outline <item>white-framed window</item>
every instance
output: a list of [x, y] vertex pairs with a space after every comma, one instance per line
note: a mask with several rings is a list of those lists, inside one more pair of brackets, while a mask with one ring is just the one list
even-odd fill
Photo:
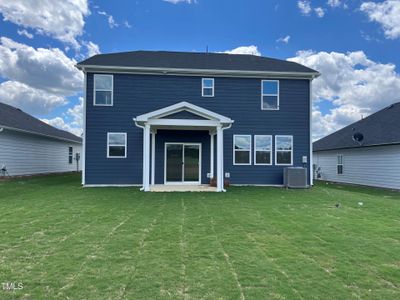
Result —
[[233, 164], [236, 165], [251, 165], [251, 135], [234, 135], [233, 138]]
[[342, 175], [343, 173], [343, 156], [342, 154], [338, 154], [337, 157], [337, 173], [338, 175]]
[[73, 147], [69, 146], [71, 147], [68, 147], [68, 163], [71, 164], [73, 163]]
[[115, 132], [108, 132], [107, 135], [107, 157], [110, 158], [126, 158], [127, 156], [127, 133]]
[[103, 74], [94, 74], [94, 105], [97, 106], [112, 106], [113, 104], [113, 75]]
[[254, 138], [254, 164], [257, 165], [272, 165], [272, 136], [270, 135], [255, 135]]
[[212, 78], [202, 78], [202, 97], [214, 97], [214, 79]]
[[275, 138], [275, 164], [278, 165], [288, 165], [288, 166], [293, 164], [293, 136], [289, 135], [276, 135]]
[[279, 110], [279, 80], [262, 80], [261, 83], [261, 109], [264, 110]]

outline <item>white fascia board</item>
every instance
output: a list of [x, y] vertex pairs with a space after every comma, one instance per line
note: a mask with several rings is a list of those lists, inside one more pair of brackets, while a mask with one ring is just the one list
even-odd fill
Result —
[[230, 70], [202, 69], [171, 68], [136, 67], [116, 66], [87, 65], [76, 65], [74, 66], [81, 70], [85, 69], [88, 72], [128, 73], [156, 75], [176, 75], [199, 76], [205, 76], [209, 75], [216, 76], [235, 77], [280, 78], [290, 78], [307, 79], [319, 77], [321, 74], [318, 72], [285, 72], [263, 71]]
[[233, 123], [233, 121], [229, 118], [211, 111], [195, 105], [187, 102], [183, 101], [173, 105], [151, 112], [137, 116], [136, 119], [137, 122], [146, 122], [150, 119], [162, 118], [162, 117], [170, 115], [180, 111], [187, 110], [187, 111], [205, 118], [217, 120], [222, 123]]
[[215, 127], [221, 124], [219, 123], [221, 122], [210, 120], [202, 120], [182, 119], [152, 119], [147, 122], [148, 125], [165, 126], [181, 126], [202, 127]]

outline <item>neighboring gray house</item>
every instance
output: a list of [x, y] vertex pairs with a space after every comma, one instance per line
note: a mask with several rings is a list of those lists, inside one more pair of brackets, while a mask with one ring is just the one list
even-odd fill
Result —
[[7, 170], [7, 175], [14, 176], [38, 174], [64, 172], [76, 171], [81, 169], [80, 162], [76, 160], [77, 154], [80, 156], [81, 150], [82, 139], [68, 132], [57, 129], [25, 113], [19, 109], [2, 103], [0, 103], [0, 176], [5, 175]]
[[400, 102], [381, 110], [332, 134], [313, 143], [314, 174], [317, 179], [354, 184], [396, 189], [400, 189]]

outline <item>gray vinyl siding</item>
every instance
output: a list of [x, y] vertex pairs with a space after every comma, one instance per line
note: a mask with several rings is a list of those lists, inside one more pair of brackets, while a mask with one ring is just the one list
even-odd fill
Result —
[[[293, 166], [303, 166], [301, 157], [310, 155], [310, 108], [309, 104], [310, 82], [304, 79], [280, 79], [280, 110], [261, 110], [261, 82], [262, 78], [239, 78], [215, 77], [215, 97], [201, 97], [201, 76], [178, 76], [114, 74], [114, 91], [113, 106], [93, 106], [93, 73], [87, 73], [86, 133], [85, 184], [142, 184], [143, 138], [143, 130], [135, 126], [133, 117], [185, 101], [228, 117], [234, 120], [232, 127], [224, 131], [224, 171], [230, 174], [230, 181], [234, 184], [252, 184], [281, 185], [283, 181], [283, 166], [276, 166], [274, 160], [272, 166], [251, 165], [247, 166], [233, 165], [233, 135], [242, 134], [252, 135], [252, 142], [254, 147], [254, 135], [288, 135], [292, 135], [294, 141]], [[127, 132], [127, 158], [107, 159], [107, 132]], [[204, 155], [209, 155], [209, 147], [205, 143], [202, 148]], [[187, 118], [189, 114], [179, 113], [172, 117]], [[160, 174], [156, 174], [156, 180], [160, 181]], [[156, 135], [156, 144], [161, 137]]]
[[[390, 145], [386, 146], [381, 146], [352, 149], [333, 150], [314, 152], [314, 164], [321, 169], [321, 179], [331, 181], [387, 188], [400, 189], [400, 145]], [[337, 155], [343, 155], [343, 175], [337, 175]]]
[[77, 167], [75, 158], [73, 163], [69, 165], [68, 158], [69, 147], [73, 147], [73, 159], [76, 152], [81, 153], [81, 144], [44, 137], [37, 135], [30, 134], [4, 129], [0, 134], [0, 167], [4, 164], [6, 165], [9, 175], [13, 176], [63, 172], [76, 171]]

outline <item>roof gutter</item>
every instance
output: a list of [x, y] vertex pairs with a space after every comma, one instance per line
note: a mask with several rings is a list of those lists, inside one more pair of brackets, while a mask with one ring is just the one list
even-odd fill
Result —
[[228, 70], [204, 69], [176, 68], [167, 68], [145, 67], [135, 67], [115, 66], [93, 65], [88, 65], [76, 64], [75, 67], [83, 71], [107, 72], [130, 73], [156, 75], [210, 75], [234, 77], [260, 77], [283, 78], [315, 79], [321, 75], [319, 72], [285, 72], [263, 71]]
[[1, 125], [0, 126], [0, 132], [1, 132], [5, 129], [13, 131], [21, 132], [46, 137], [60, 140], [65, 141], [81, 144], [82, 144], [82, 142], [65, 138], [58, 137], [51, 135], [42, 134], [37, 132], [20, 129], [18, 128]]
[[313, 148], [313, 152], [321, 152], [328, 151], [343, 150], [356, 149], [372, 147], [386, 146], [399, 145], [400, 145], [400, 141], [399, 142], [385, 143], [375, 144], [356, 146], [340, 147], [334, 148], [330, 148], [314, 150]]

